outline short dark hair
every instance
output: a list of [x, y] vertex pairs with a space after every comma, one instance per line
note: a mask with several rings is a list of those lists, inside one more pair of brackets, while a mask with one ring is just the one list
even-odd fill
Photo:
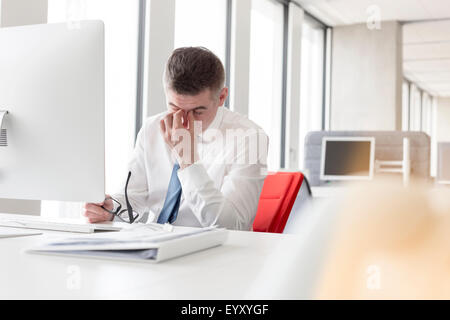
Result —
[[177, 94], [195, 95], [208, 88], [213, 92], [217, 92], [224, 87], [225, 77], [225, 73], [223, 65], [219, 58], [209, 50], [203, 47], [182, 47], [173, 51], [167, 62], [164, 77], [165, 84], [168, 89], [174, 90]]

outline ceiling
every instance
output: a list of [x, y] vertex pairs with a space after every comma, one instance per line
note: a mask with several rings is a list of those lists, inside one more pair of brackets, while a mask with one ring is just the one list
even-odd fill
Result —
[[406, 24], [403, 27], [403, 60], [404, 62], [403, 69], [405, 77], [427, 91], [436, 96], [450, 97], [450, 20], [443, 20], [439, 21]]
[[432, 20], [450, 18], [450, 5], [449, 0], [294, 0], [298, 3], [307, 11], [318, 18], [325, 23], [331, 26], [335, 26], [366, 22], [372, 6], [377, 6], [380, 10], [381, 19], [386, 21], [391, 20], [407, 21], [428, 20]]
[[433, 95], [450, 97], [450, 0], [295, 0], [308, 12], [330, 26], [336, 26], [367, 22], [369, 15], [374, 13], [373, 8], [378, 9], [382, 21], [395, 20], [403, 22], [403, 39], [404, 73], [405, 77]]

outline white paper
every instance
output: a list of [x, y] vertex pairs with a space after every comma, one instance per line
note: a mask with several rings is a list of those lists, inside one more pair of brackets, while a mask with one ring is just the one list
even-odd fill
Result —
[[68, 256], [79, 257], [83, 256], [104, 259], [131, 261], [138, 261], [152, 263], [156, 263], [181, 256], [218, 246], [223, 244], [227, 237], [228, 233], [226, 229], [219, 229], [215, 227], [203, 228], [176, 227], [171, 232], [165, 228], [160, 226], [156, 229], [138, 226], [127, 230], [119, 232], [88, 235], [73, 236], [62, 238], [49, 238], [40, 245], [35, 246], [26, 250], [26, 252], [40, 254], [63, 255]]
[[160, 243], [193, 235], [210, 231], [217, 230], [217, 227], [199, 228], [184, 228], [173, 232], [169, 232], [163, 229], [159, 230], [155, 230], [143, 227], [124, 230], [120, 232], [114, 232], [85, 235], [78, 235], [61, 238], [55, 238], [47, 240], [31, 250], [40, 251], [76, 251], [99, 250], [138, 250], [158, 248]]

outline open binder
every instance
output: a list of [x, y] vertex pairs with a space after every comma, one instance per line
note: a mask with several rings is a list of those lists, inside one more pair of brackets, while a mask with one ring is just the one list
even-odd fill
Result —
[[89, 235], [77, 235], [68, 237], [48, 239], [36, 246], [25, 250], [30, 253], [48, 254], [108, 259], [132, 261], [158, 262], [185, 255], [202, 250], [222, 245], [225, 241], [228, 234], [226, 230], [213, 227], [203, 228], [187, 228], [179, 227], [169, 231], [165, 229], [156, 230], [148, 228], [144, 225], [137, 228], [129, 229], [118, 232], [113, 232]]

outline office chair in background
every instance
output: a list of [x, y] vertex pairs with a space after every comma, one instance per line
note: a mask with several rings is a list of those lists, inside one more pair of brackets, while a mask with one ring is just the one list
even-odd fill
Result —
[[269, 173], [264, 182], [255, 219], [253, 225], [253, 231], [262, 232], [283, 233], [287, 222], [296, 201], [302, 201], [299, 196], [300, 192], [304, 187], [309, 197], [311, 197], [311, 190], [308, 182], [305, 176], [300, 172], [277, 172], [275, 173]]

